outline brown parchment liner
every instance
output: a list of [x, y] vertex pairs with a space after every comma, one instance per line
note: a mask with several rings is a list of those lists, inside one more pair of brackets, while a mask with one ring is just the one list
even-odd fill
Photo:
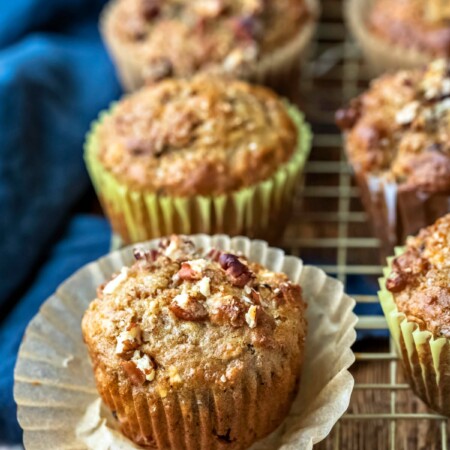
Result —
[[[318, 18], [320, 14], [319, 0], [306, 0], [309, 7], [310, 15], [299, 31], [297, 35], [282, 47], [264, 57], [244, 72], [238, 76], [248, 81], [269, 86], [292, 99], [297, 93], [294, 85], [298, 84], [301, 62], [305, 57], [316, 28]], [[109, 53], [114, 62], [119, 79], [124, 89], [129, 92], [134, 91], [146, 83], [143, 77], [143, 62], [135, 52], [133, 44], [120, 39], [112, 26], [110, 17], [114, 10], [114, 6], [117, 0], [112, 0], [105, 7], [100, 19], [100, 31]]]
[[380, 38], [370, 31], [367, 26], [367, 19], [375, 0], [346, 0], [344, 10], [346, 21], [369, 64], [371, 73], [375, 75], [388, 71], [403, 69], [417, 68], [425, 65], [437, 57], [431, 53], [424, 52], [417, 49], [404, 47]]
[[[61, 285], [53, 296], [49, 298], [29, 325], [20, 349], [15, 371], [14, 397], [18, 405], [18, 419], [24, 431], [24, 443], [27, 450], [47, 450], [51, 448], [122, 450], [139, 448], [117, 431], [115, 422], [98, 398], [89, 358], [81, 334], [81, 319], [90, 302], [95, 296], [96, 287], [124, 265], [133, 263], [132, 247], [127, 247], [86, 266]], [[307, 304], [308, 336], [299, 392], [287, 417], [278, 429], [268, 437], [253, 446], [251, 450], [294, 450], [309, 449], [328, 435], [332, 427], [347, 408], [353, 386], [353, 379], [347, 369], [355, 359], [350, 348], [354, 341], [356, 317], [352, 312], [355, 302], [343, 292], [343, 285], [317, 268], [303, 265], [300, 259], [285, 255], [281, 250], [269, 247], [266, 242], [240, 237], [193, 235], [193, 239], [197, 246], [207, 249], [213, 247], [241, 252], [272, 270], [285, 272], [293, 282], [300, 282]], [[156, 247], [158, 240], [152, 240], [143, 246]], [[217, 447], [200, 446], [199, 449], [212, 450]], [[237, 419], [245, 421], [236, 411]]]
[[[444, 337], [435, 338], [429, 330], [421, 331], [417, 323], [408, 320], [405, 314], [398, 310], [392, 293], [386, 289], [386, 281], [392, 270], [392, 262], [395, 257], [389, 257], [388, 265], [384, 270], [384, 277], [380, 279], [379, 299], [399, 356], [401, 360], [409, 383], [416, 394], [434, 410], [446, 416], [450, 416], [450, 340]], [[405, 247], [396, 247], [394, 255], [398, 256], [405, 252]]]
[[392, 254], [395, 246], [405, 242], [408, 236], [417, 234], [419, 230], [434, 223], [439, 218], [448, 213], [450, 209], [450, 195], [445, 193], [430, 193], [424, 192], [417, 188], [407, 187], [379, 176], [362, 172], [354, 164], [355, 178], [359, 188], [362, 201], [371, 221], [375, 235], [380, 241], [380, 255], [383, 261]]

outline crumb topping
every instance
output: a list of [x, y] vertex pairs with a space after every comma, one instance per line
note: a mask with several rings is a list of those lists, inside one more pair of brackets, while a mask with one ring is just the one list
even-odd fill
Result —
[[[196, 249], [191, 241], [177, 235], [162, 241], [157, 250], [136, 249], [134, 253], [136, 262], [106, 285], [121, 277], [121, 281], [112, 288], [99, 290], [99, 297], [91, 304], [83, 322], [89, 321], [99, 330], [96, 345], [101, 346], [104, 357], [115, 358], [131, 382], [138, 386], [162, 379], [172, 386], [188, 378], [209, 377], [213, 371], [218, 382], [238, 369], [229, 366], [237, 357], [257, 361], [266, 352], [282, 349], [290, 340], [297, 345], [304, 339], [305, 328], [304, 309], [300, 286], [290, 283], [286, 275], [272, 272], [240, 255], [213, 250], [206, 254], [202, 249]], [[207, 361], [207, 367], [200, 367], [195, 362], [200, 358], [202, 362]], [[109, 350], [111, 344], [113, 355]]]
[[114, 13], [110, 18], [110, 30], [123, 40], [145, 65], [144, 74], [148, 82], [155, 82], [172, 75], [185, 77], [196, 73], [199, 69], [216, 72], [221, 71], [237, 74], [244, 72], [249, 64], [252, 64], [267, 53], [291, 40], [310, 17], [310, 13], [304, 0], [277, 0], [277, 2], [262, 0], [120, 0], [114, 5]]
[[351, 160], [356, 169], [372, 173], [398, 183], [401, 189], [418, 188], [426, 192], [450, 192], [450, 62], [439, 58], [423, 70], [403, 71], [393, 74], [385, 75], [372, 82], [370, 89], [352, 102], [348, 108], [337, 112], [336, 119], [341, 128], [347, 131], [347, 149]]
[[441, 218], [433, 225], [422, 230], [417, 237], [409, 238], [407, 242], [406, 251], [401, 255], [394, 259], [391, 273], [386, 282], [386, 287], [393, 295], [399, 310], [405, 313], [408, 319], [417, 323], [421, 329], [426, 329], [432, 332], [436, 337], [444, 336], [450, 339], [450, 214]]
[[270, 90], [238, 81], [202, 75], [189, 80], [167, 80], [153, 87], [145, 88], [127, 97], [117, 104], [111, 113], [103, 119], [97, 130], [99, 159], [112, 174], [132, 188], [179, 196], [222, 194], [248, 186], [268, 178], [290, 159], [297, 147], [298, 138], [296, 126], [290, 117], [285, 103]]

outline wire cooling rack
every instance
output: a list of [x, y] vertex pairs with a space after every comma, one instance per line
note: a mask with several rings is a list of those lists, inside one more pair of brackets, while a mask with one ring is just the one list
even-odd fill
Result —
[[448, 420], [427, 408], [413, 393], [406, 382], [392, 344], [389, 340], [385, 320], [382, 316], [377, 297], [377, 278], [382, 275], [378, 251], [379, 242], [373, 236], [342, 148], [341, 136], [334, 124], [334, 111], [366, 87], [370, 79], [359, 52], [343, 22], [341, 0], [323, 0], [322, 5], [322, 17], [309, 59], [302, 72], [300, 105], [312, 125], [315, 134], [312, 154], [306, 168], [305, 187], [298, 190], [293, 211], [293, 217], [284, 241], [285, 250], [321, 267], [329, 274], [335, 276], [344, 283], [347, 292], [356, 299], [359, 321], [357, 326], [360, 339], [356, 346], [356, 362], [352, 369], [356, 384], [349, 409], [325, 441], [317, 445], [317, 449], [371, 450], [376, 449], [404, 450], [425, 449], [447, 449]]

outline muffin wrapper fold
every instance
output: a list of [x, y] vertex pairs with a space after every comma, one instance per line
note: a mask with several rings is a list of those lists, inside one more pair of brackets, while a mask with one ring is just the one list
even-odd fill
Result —
[[299, 141], [291, 159], [281, 167], [268, 179], [249, 187], [226, 194], [213, 196], [172, 197], [149, 192], [133, 190], [117, 180], [109, 171], [105, 170], [97, 158], [98, 144], [96, 138], [96, 130], [104, 115], [93, 126], [87, 138], [85, 149], [85, 159], [89, 173], [103, 208], [110, 220], [114, 231], [127, 243], [138, 242], [175, 233], [180, 234], [205, 233], [209, 234], [222, 233], [230, 235], [245, 235], [252, 237], [264, 238], [271, 242], [276, 242], [283, 233], [288, 218], [297, 180], [309, 155], [311, 143], [311, 132], [302, 115], [295, 107], [287, 104], [289, 113], [298, 128]]
[[[310, 15], [298, 34], [286, 44], [263, 58], [258, 62], [245, 70], [239, 77], [248, 81], [266, 85], [273, 88], [284, 95], [288, 95], [291, 99], [297, 95], [298, 78], [302, 59], [306, 57], [309, 46], [315, 32], [320, 9], [318, 0], [307, 0], [309, 7]], [[116, 34], [110, 23], [109, 17], [116, 1], [112, 0], [105, 8], [100, 19], [100, 30], [108, 50], [115, 64], [120, 81], [125, 90], [131, 92], [146, 84], [142, 73], [143, 71], [142, 62], [133, 51], [132, 45], [123, 42]]]
[[362, 201], [372, 223], [375, 235], [380, 239], [380, 255], [383, 261], [392, 254], [395, 246], [404, 242], [408, 236], [417, 234], [420, 229], [430, 225], [450, 211], [450, 195], [438, 193], [427, 193], [414, 188], [406, 189], [396, 183], [377, 176], [359, 171], [353, 166], [355, 170], [355, 176], [360, 192]]
[[[103, 450], [123, 450], [139, 448], [118, 431], [117, 423], [98, 395], [86, 346], [83, 342], [80, 324], [84, 312], [96, 294], [96, 288], [125, 265], [130, 265], [134, 259], [131, 247], [127, 247], [86, 266], [61, 285], [53, 296], [48, 299], [29, 326], [19, 352], [15, 373], [14, 397], [18, 405], [19, 422], [24, 429], [24, 440], [27, 450], [45, 450], [56, 447]], [[303, 265], [300, 259], [285, 255], [281, 250], [269, 247], [266, 242], [239, 237], [195, 235], [190, 238], [206, 252], [212, 247], [245, 254], [249, 259], [276, 271], [284, 271], [292, 281], [300, 283], [307, 305], [308, 332], [299, 391], [288, 414], [276, 431], [253, 446], [252, 450], [287, 450], [312, 449], [313, 445], [326, 437], [335, 423], [348, 407], [354, 381], [347, 369], [355, 359], [350, 347], [354, 343], [356, 317], [352, 311], [356, 302], [343, 293], [343, 285], [317, 268]], [[196, 389], [190, 397], [181, 397], [175, 389], [161, 394], [150, 402], [138, 395], [132, 396], [128, 390], [113, 384], [110, 390], [101, 393], [118, 412], [127, 408], [128, 421], [123, 427], [128, 435], [142, 432], [152, 436], [160, 447], [181, 450], [217, 450], [236, 447], [211, 438], [211, 420], [216, 426], [216, 433], [226, 435], [230, 426], [240, 434], [247, 427], [265, 427], [269, 408], [280, 408], [273, 393], [271, 374], [263, 368], [247, 374], [242, 383], [218, 395], [213, 389]], [[159, 239], [141, 245], [148, 248], [156, 248]], [[290, 396], [290, 392], [278, 392], [283, 397]]]
[[[391, 271], [393, 257], [389, 257], [388, 265], [384, 270], [384, 277], [380, 279], [379, 299], [398, 353], [402, 362], [409, 383], [417, 395], [434, 410], [446, 416], [450, 416], [450, 404], [448, 400], [450, 396], [450, 343], [446, 337], [435, 338], [430, 331], [421, 331], [416, 323], [408, 320], [405, 314], [398, 310], [393, 295], [386, 288], [386, 281]], [[395, 247], [395, 255], [398, 256], [406, 251], [404, 247]]]
[[367, 28], [367, 19], [368, 15], [371, 10], [374, 0], [346, 0], [345, 7], [344, 5], [346, 20], [356, 40], [369, 64], [371, 73], [374, 75], [380, 74], [386, 71], [415, 68], [423, 66], [436, 57], [432, 55], [414, 48], [409, 48], [386, 41], [376, 35]]

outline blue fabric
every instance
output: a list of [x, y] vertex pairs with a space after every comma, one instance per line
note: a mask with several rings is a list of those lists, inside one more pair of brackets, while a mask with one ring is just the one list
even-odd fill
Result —
[[[82, 155], [83, 140], [91, 122], [99, 112], [120, 95], [120, 89], [111, 63], [102, 44], [98, 30], [98, 17], [105, 0], [2, 0], [0, 4], [0, 309], [0, 443], [20, 443], [21, 435], [15, 417], [15, 409], [12, 397], [12, 375], [17, 348], [26, 325], [42, 303], [63, 280], [82, 265], [105, 253], [108, 249], [109, 229], [103, 219], [85, 218], [71, 219], [74, 208], [89, 189], [89, 182], [84, 166]], [[65, 229], [66, 233], [60, 242], [54, 247]]]
[[38, 311], [42, 301], [50, 296], [61, 282], [72, 274], [79, 268], [91, 261], [105, 254], [109, 250], [110, 234], [109, 226], [104, 219], [86, 216], [80, 216], [73, 219], [61, 241], [54, 247], [48, 257], [48, 261], [38, 273], [30, 290], [26, 293], [18, 304], [2, 323], [0, 330], [0, 353], [2, 357], [0, 363], [0, 443], [20, 443], [22, 434], [16, 419], [16, 407], [12, 396], [13, 372], [17, 353], [23, 334], [28, 323]]

